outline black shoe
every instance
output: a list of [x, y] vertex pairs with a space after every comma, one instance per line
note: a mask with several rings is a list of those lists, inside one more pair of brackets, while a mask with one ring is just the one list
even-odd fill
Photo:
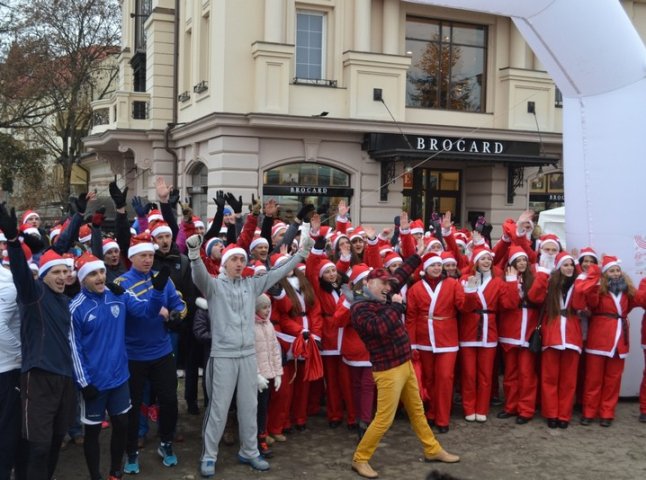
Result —
[[505, 419], [510, 418], [516, 416], [516, 414], [510, 413], [504, 410], [502, 410], [497, 414], [497, 418], [501, 419]]
[[500, 406], [504, 404], [504, 400], [498, 397], [495, 397], [490, 400], [490, 405], [493, 406]]
[[516, 424], [523, 425], [528, 423], [531, 419], [531, 418], [520, 416], [519, 415], [516, 419]]
[[639, 420], [639, 422], [646, 423], [646, 413], [640, 413]]
[[333, 420], [335, 421], [329, 421], [329, 428], [335, 429], [339, 427], [340, 426], [342, 422], [338, 420]]
[[187, 413], [191, 415], [199, 415], [200, 411], [196, 402], [192, 402], [187, 405]]
[[558, 427], [558, 420], [555, 418], [551, 418], [547, 420], [547, 424], [549, 428], [554, 429]]
[[295, 430], [291, 427], [287, 428], [285, 428], [282, 433], [285, 435], [292, 434], [294, 431]]
[[427, 424], [428, 422], [429, 427], [431, 427], [435, 426], [435, 422], [434, 419], [427, 419]]
[[437, 428], [438, 433], [442, 434], [450, 432], [449, 431], [449, 426], [438, 426]]
[[602, 418], [600, 421], [600, 425], [603, 427], [610, 427], [612, 423], [613, 420], [612, 419]]
[[558, 428], [565, 429], [567, 429], [569, 425], [569, 422], [567, 421], [559, 420], [558, 423]]
[[581, 425], [584, 426], [590, 426], [593, 421], [593, 419], [588, 417], [581, 417], [580, 422]]
[[300, 425], [298, 424], [296, 425], [295, 426], [295, 430], [299, 432], [302, 432], [306, 430], [306, 425], [304, 424]]
[[347, 425], [347, 429], [350, 431], [356, 431], [358, 427], [358, 426], [356, 423], [352, 423]]

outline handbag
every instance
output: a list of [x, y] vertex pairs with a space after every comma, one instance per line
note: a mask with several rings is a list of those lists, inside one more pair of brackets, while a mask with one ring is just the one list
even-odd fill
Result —
[[540, 353], [542, 348], [542, 339], [540, 329], [541, 331], [541, 324], [539, 323], [532, 333], [530, 337], [528, 342], [529, 344], [528, 348], [531, 352], [536, 353]]

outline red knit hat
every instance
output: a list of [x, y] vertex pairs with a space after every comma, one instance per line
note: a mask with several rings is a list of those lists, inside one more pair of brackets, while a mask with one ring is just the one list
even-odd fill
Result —
[[430, 252], [431, 247], [435, 244], [439, 244], [442, 250], [444, 249], [441, 241], [435, 237], [433, 236], [427, 236], [429, 237], [425, 237], [424, 241], [425, 245], [425, 249]]
[[79, 241], [82, 243], [86, 243], [90, 241], [92, 233], [89, 224], [85, 224], [80, 227], [79, 232]]
[[101, 269], [105, 269], [105, 265], [104, 262], [88, 252], [86, 252], [76, 259], [75, 263], [75, 267], [77, 271], [77, 275], [80, 282], [82, 282], [87, 275], [92, 272]]
[[68, 265], [66, 260], [53, 249], [48, 249], [41, 257], [39, 263], [39, 269], [38, 273], [41, 278], [45, 276], [48, 270], [53, 267], [61, 265], [66, 266]]
[[136, 235], [131, 237], [130, 246], [128, 250], [128, 259], [132, 258], [134, 255], [145, 252], [154, 253], [155, 251], [151, 235], [146, 232]]
[[413, 234], [423, 234], [424, 232], [424, 225], [421, 219], [417, 219], [410, 222], [410, 233]]
[[287, 230], [287, 225], [283, 222], [276, 222], [272, 227], [271, 231], [271, 235], [272, 239], [276, 236], [281, 232]]
[[22, 215], [21, 220], [21, 224], [26, 224], [30, 217], [35, 217], [40, 218], [39, 214], [32, 210], [26, 210]]
[[604, 255], [602, 259], [602, 273], [604, 273], [609, 269], [614, 266], [620, 266], [621, 262], [622, 261], [615, 256], [610, 256]]
[[221, 264], [224, 266], [227, 261], [234, 255], [242, 255], [246, 262], [248, 258], [247, 256], [247, 252], [236, 244], [232, 244], [223, 249], [221, 259]]
[[349, 237], [345, 234], [340, 232], [336, 232], [331, 235], [330, 240], [331, 245], [332, 249], [336, 249], [337, 245], [341, 238], [345, 238], [349, 240]]
[[336, 268], [336, 265], [332, 262], [326, 259], [320, 262], [319, 267], [319, 272], [318, 270], [319, 277], [322, 277], [325, 272], [328, 268], [332, 267]]
[[160, 210], [156, 209], [152, 209], [148, 214], [147, 218], [149, 225], [157, 221], [162, 221], [164, 220], [163, 216], [160, 211]]
[[154, 227], [151, 231], [151, 235], [154, 239], [155, 238], [160, 235], [164, 234], [168, 234], [172, 235], [172, 230], [168, 224], [164, 221], [156, 221], [154, 225]]
[[120, 248], [118, 244], [114, 239], [110, 238], [105, 238], [102, 243], [102, 251], [104, 255], [109, 251], [113, 249], [118, 249], [116, 250], [120, 251]]
[[355, 239], [364, 239], [365, 233], [364, 229], [359, 224], [353, 231], [349, 238], [351, 242]]
[[528, 257], [528, 256], [524, 250], [520, 247], [516, 245], [512, 245], [509, 249], [508, 256], [508, 265], [511, 265], [514, 260], [518, 258], [523, 256]]
[[361, 263], [353, 266], [351, 269], [349, 280], [354, 286], [363, 279], [367, 277], [371, 270], [371, 269], [367, 264]]
[[555, 269], [558, 270], [564, 263], [568, 259], [573, 261], [574, 264], [574, 259], [571, 255], [564, 251], [560, 251], [556, 256], [555, 261]]
[[599, 259], [598, 255], [594, 249], [590, 247], [586, 247], [582, 248], [578, 256], [578, 261], [581, 262], [582, 258], [585, 256], [590, 256], [594, 258], [598, 261]]
[[483, 256], [486, 255], [490, 255], [493, 260], [494, 254], [486, 245], [482, 245], [475, 248], [472, 253], [471, 258], [471, 263], [476, 264], [479, 259]]
[[389, 245], [384, 245], [379, 248], [379, 252], [381, 257], [384, 258], [390, 253], [394, 252], [393, 248]]

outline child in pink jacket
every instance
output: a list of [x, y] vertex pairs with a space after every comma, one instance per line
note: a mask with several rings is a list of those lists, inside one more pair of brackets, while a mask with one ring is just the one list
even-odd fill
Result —
[[282, 366], [281, 349], [277, 339], [275, 329], [270, 321], [271, 303], [270, 299], [266, 294], [261, 294], [256, 301], [255, 330], [255, 344], [257, 360], [258, 382], [258, 400], [257, 415], [258, 437], [258, 449], [264, 457], [268, 458], [273, 454], [267, 443], [267, 415], [270, 392], [269, 385], [272, 379], [276, 391], [280, 388], [283, 371]]

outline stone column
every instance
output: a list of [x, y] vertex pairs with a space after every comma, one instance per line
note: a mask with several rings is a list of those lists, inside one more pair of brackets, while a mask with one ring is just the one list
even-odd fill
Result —
[[400, 54], [399, 22], [400, 18], [399, 11], [399, 0], [384, 0], [383, 6], [382, 23], [382, 53], [387, 54]]
[[284, 43], [285, 19], [285, 0], [265, 0], [265, 6], [264, 41], [272, 43]]
[[371, 16], [371, 0], [354, 0], [354, 51], [370, 52], [370, 40]]

